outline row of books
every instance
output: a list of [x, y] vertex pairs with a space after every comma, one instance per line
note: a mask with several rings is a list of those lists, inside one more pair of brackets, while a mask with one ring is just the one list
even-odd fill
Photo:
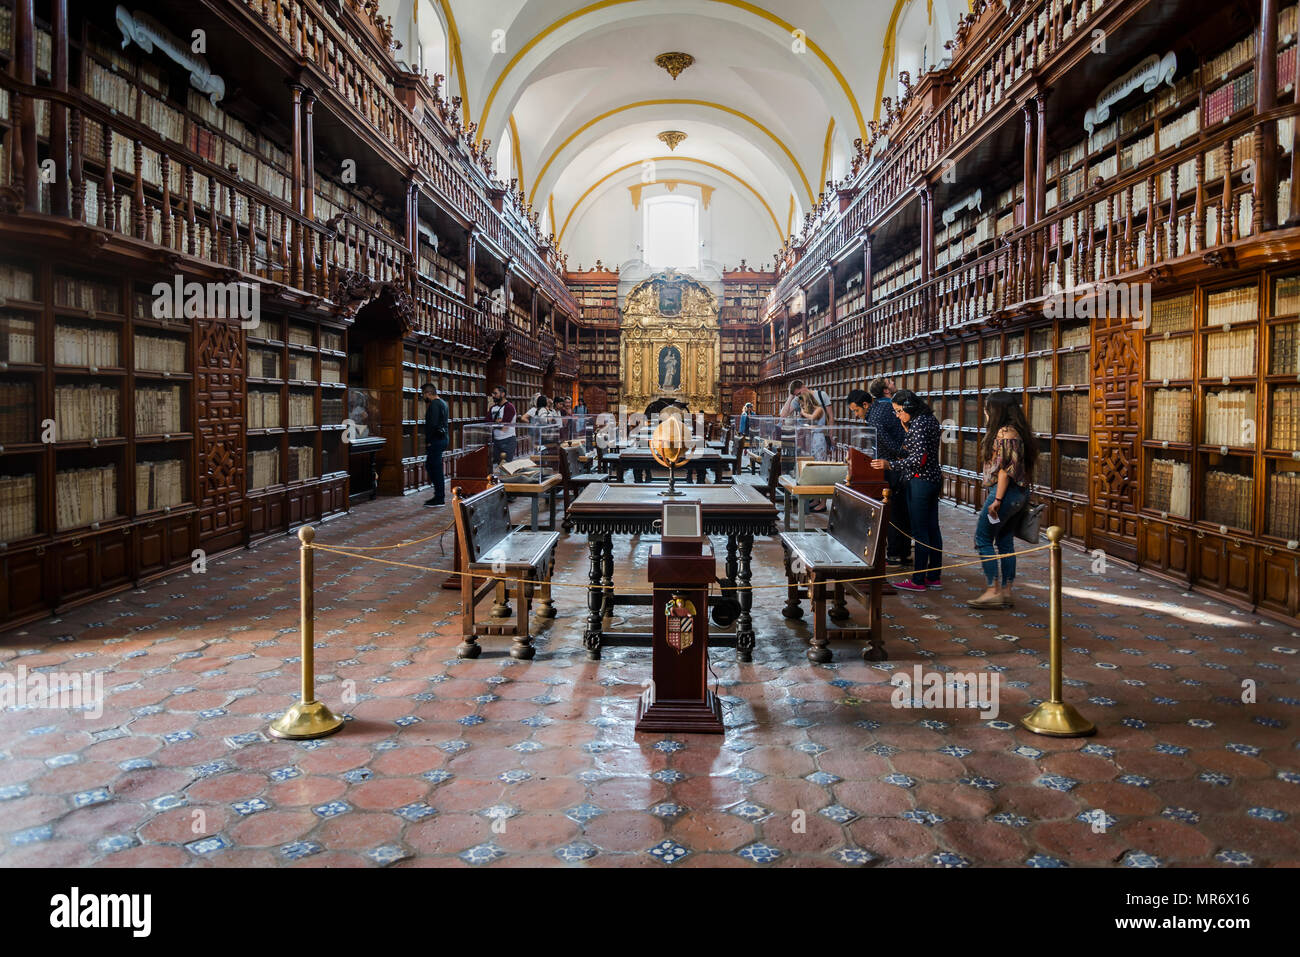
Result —
[[1192, 350], [1193, 340], [1185, 337], [1177, 339], [1153, 339], [1148, 344], [1148, 364], [1146, 378], [1150, 380], [1168, 380], [1187, 379], [1192, 377], [1193, 354]]
[[1269, 448], [1290, 451], [1300, 450], [1300, 386], [1278, 387], [1273, 393], [1270, 411], [1270, 425]]
[[291, 322], [288, 329], [288, 336], [287, 340], [289, 345], [311, 347], [315, 347], [315, 341], [314, 330], [309, 327], [304, 327]]
[[1273, 315], [1280, 316], [1294, 314], [1300, 312], [1300, 276], [1279, 277], [1275, 283], [1275, 299]]
[[1060, 404], [1057, 433], [1072, 435], [1088, 435], [1090, 430], [1090, 396], [1085, 393], [1077, 392], [1075, 393], [1063, 393], [1059, 398]]
[[178, 507], [187, 500], [183, 462], [179, 459], [151, 462], [137, 462], [136, 467], [136, 508], [138, 512]]
[[1257, 343], [1257, 327], [1251, 326], [1211, 334], [1206, 337], [1206, 376], [1213, 378], [1254, 376], [1256, 367]]
[[314, 381], [314, 361], [310, 355], [292, 354], [289, 357], [289, 379], [303, 381]]
[[1149, 508], [1181, 518], [1191, 518], [1191, 469], [1189, 463], [1171, 459], [1152, 459], [1146, 483], [1146, 501]]
[[321, 364], [320, 381], [323, 383], [340, 383], [344, 382], [344, 369], [342, 360], [334, 360], [322, 359]]
[[1293, 323], [1275, 326], [1272, 333], [1272, 351], [1270, 359], [1269, 373], [1273, 375], [1292, 374], [1300, 374], [1300, 325]]
[[303, 427], [317, 425], [315, 409], [315, 396], [308, 394], [290, 392], [288, 397], [289, 421], [289, 427]]
[[1256, 413], [1256, 395], [1254, 389], [1239, 389], [1208, 393], [1205, 398], [1205, 444], [1213, 446], [1249, 447], [1254, 445], [1253, 437]]
[[55, 421], [57, 425], [57, 438], [64, 441], [114, 437], [121, 436], [120, 408], [121, 396], [118, 386], [90, 385], [61, 385], [55, 388]]
[[1150, 436], [1151, 440], [1187, 444], [1191, 443], [1193, 416], [1193, 392], [1189, 389], [1157, 389], [1152, 397], [1152, 415]]
[[315, 446], [307, 446], [291, 446], [288, 451], [288, 481], [302, 481], [316, 477], [315, 458]]
[[1089, 460], [1085, 457], [1074, 457], [1061, 455], [1059, 463], [1058, 485], [1060, 489], [1077, 494], [1086, 494], [1088, 486]]
[[152, 435], [177, 433], [183, 431], [183, 391], [180, 385], [165, 386], [140, 386], [136, 388], [134, 401], [135, 415], [135, 430], [137, 435]]
[[321, 398], [321, 417], [323, 423], [334, 424], [341, 424], [346, 417], [344, 408], [345, 404], [343, 396], [338, 393], [332, 396], [326, 395]]
[[1031, 396], [1029, 406], [1029, 422], [1031, 430], [1036, 433], [1049, 434], [1053, 433], [1051, 411], [1051, 398], [1047, 396]]
[[9, 363], [36, 363], [36, 320], [28, 319], [12, 313], [0, 313], [0, 360]]
[[119, 515], [117, 500], [117, 468], [112, 465], [59, 471], [56, 476], [56, 524], [59, 531], [86, 526], [106, 521]]
[[1204, 95], [1205, 126], [1209, 127], [1225, 121], [1237, 113], [1253, 106], [1255, 101], [1255, 78], [1254, 71], [1250, 70], [1232, 79], [1215, 90]]
[[36, 400], [34, 383], [29, 382], [0, 380], [0, 446], [23, 444], [35, 442]]
[[1081, 351], [1062, 355], [1059, 359], [1059, 383], [1063, 385], [1087, 385], [1090, 381], [1091, 372], [1090, 357], [1088, 353]]
[[1269, 486], [1267, 517], [1268, 521], [1268, 534], [1292, 541], [1300, 538], [1300, 472], [1278, 472], [1272, 476]]
[[1205, 499], [1204, 512], [1206, 521], [1229, 527], [1250, 530], [1253, 526], [1253, 506], [1254, 480], [1251, 476], [1218, 470], [1209, 470], [1205, 477]]
[[96, 313], [121, 314], [122, 310], [119, 288], [113, 284], [87, 279], [68, 276], [56, 273], [53, 286], [54, 302], [57, 307], [75, 309]]
[[60, 323], [55, 326], [54, 341], [54, 361], [56, 365], [86, 367], [115, 368], [121, 366], [120, 351], [120, 332], [115, 328], [75, 326]]
[[268, 450], [250, 450], [247, 454], [247, 464], [249, 479], [249, 488], [255, 490], [279, 484], [280, 480], [280, 453], [278, 449]]
[[0, 542], [10, 542], [34, 535], [36, 531], [36, 487], [34, 474], [0, 476]]
[[280, 364], [281, 354], [275, 351], [252, 348], [248, 349], [248, 376], [275, 379], [280, 378]]
[[279, 391], [266, 391], [250, 389], [247, 395], [247, 422], [246, 427], [250, 429], [279, 428], [281, 424], [281, 397]]
[[170, 337], [143, 335], [136, 335], [133, 342], [134, 364], [136, 371], [184, 373], [187, 367], [187, 343], [181, 339]]
[[1258, 316], [1258, 288], [1255, 284], [1208, 294], [1206, 305], [1206, 326], [1257, 320]]
[[1158, 335], [1191, 330], [1194, 325], [1194, 314], [1193, 295], [1186, 295], [1153, 301], [1151, 305], [1150, 325], [1148, 335]]
[[30, 301], [35, 300], [34, 285], [34, 272], [15, 265], [0, 262], [0, 298]]

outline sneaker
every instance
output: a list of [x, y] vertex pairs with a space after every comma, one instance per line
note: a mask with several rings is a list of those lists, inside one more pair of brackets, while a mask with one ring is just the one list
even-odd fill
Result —
[[927, 590], [926, 586], [917, 584], [909, 579], [893, 583], [895, 588], [901, 590], [915, 592], [924, 592]]
[[930, 590], [942, 590], [943, 586], [940, 580], [926, 582], [926, 588]]
[[445, 507], [445, 501], [430, 499], [423, 503], [425, 508], [436, 508]]
[[887, 556], [886, 561], [886, 565], [890, 567], [904, 567], [911, 566], [912, 562], [910, 557], [905, 556], [901, 557]]

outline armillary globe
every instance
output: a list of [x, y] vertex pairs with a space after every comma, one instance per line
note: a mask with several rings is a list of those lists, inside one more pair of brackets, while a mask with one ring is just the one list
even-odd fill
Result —
[[675, 468], [680, 466], [686, 461], [691, 443], [689, 432], [681, 417], [670, 413], [665, 414], [655, 429], [649, 442], [649, 447], [656, 462], [669, 470], [669, 489], [659, 494], [664, 497], [673, 497], [687, 494], [675, 489]]

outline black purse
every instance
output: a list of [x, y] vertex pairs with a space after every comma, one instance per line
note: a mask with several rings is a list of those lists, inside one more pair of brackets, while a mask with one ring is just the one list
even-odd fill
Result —
[[1026, 504], [1018, 517], [1018, 523], [1014, 533], [1014, 537], [1034, 545], [1039, 544], [1041, 516], [1045, 509], [1046, 504]]

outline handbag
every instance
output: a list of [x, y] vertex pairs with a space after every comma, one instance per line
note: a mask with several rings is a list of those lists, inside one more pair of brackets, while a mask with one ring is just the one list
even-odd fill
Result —
[[1035, 545], [1039, 544], [1040, 532], [1040, 523], [1042, 514], [1045, 509], [1045, 504], [1026, 504], [1019, 515], [1017, 527], [1014, 532], [1014, 537]]

